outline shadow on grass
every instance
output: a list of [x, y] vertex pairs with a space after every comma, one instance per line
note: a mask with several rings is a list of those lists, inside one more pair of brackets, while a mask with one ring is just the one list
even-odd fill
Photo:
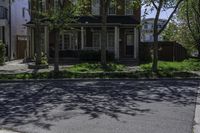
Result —
[[[130, 81], [118, 83], [119, 82], [103, 82], [97, 81], [95, 82], [51, 82], [47, 83], [38, 82], [7, 84], [5, 83], [0, 85], [0, 125], [4, 127], [10, 126], [13, 128], [19, 126], [31, 124], [38, 126], [45, 129], [49, 129], [52, 125], [51, 121], [56, 121], [69, 119], [78, 115], [88, 115], [92, 119], [96, 119], [104, 115], [108, 116], [114, 119], [119, 120], [121, 114], [132, 116], [139, 115], [143, 115], [151, 113], [151, 108], [147, 108], [141, 107], [139, 103], [145, 104], [159, 102], [168, 102], [182, 106], [193, 105], [196, 93], [195, 87], [198, 85], [194, 82], [188, 82], [184, 81], [176, 82], [171, 81], [153, 82], [132, 82]], [[81, 112], [77, 114], [73, 111], [80, 110]], [[57, 109], [56, 114], [53, 110]]]

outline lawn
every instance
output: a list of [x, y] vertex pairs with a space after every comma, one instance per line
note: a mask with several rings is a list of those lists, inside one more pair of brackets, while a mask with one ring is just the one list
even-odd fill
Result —
[[78, 64], [66, 69], [66, 70], [70, 72], [89, 73], [95, 73], [110, 72], [122, 72], [127, 70], [127, 67], [125, 65], [112, 63], [107, 64], [107, 66], [105, 67], [101, 67], [103, 66], [99, 63], [81, 63], [83, 64]]
[[[181, 62], [173, 62], [159, 61], [158, 66], [158, 70], [161, 71], [168, 71], [166, 72], [173, 71], [200, 71], [200, 60], [196, 59], [187, 59], [189, 60], [185, 60]], [[140, 69], [144, 71], [148, 71], [151, 70], [152, 63], [148, 63], [150, 64], [144, 64], [140, 65]]]
[[200, 71], [200, 60], [196, 59], [191, 59], [180, 62], [169, 62], [159, 61], [158, 69], [158, 73], [152, 73], [151, 70], [151, 63], [146, 64], [142, 64], [134, 71], [130, 71], [128, 67], [124, 65], [112, 63], [108, 63], [107, 67], [102, 67], [101, 64], [97, 63], [84, 63], [71, 66], [73, 67], [67, 68], [65, 70], [55, 74], [52, 70], [52, 72], [34, 73], [30, 73], [10, 74], [11, 75], [4, 74], [0, 74], [0, 79], [47, 79], [68, 78], [164, 78], [162, 77], [172, 78], [176, 77], [177, 78], [194, 77], [198, 77], [200, 76], [195, 74], [195, 71]]

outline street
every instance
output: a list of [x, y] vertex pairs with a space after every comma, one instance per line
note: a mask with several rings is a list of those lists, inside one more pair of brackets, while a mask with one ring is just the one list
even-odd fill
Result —
[[199, 86], [199, 81], [185, 80], [162, 80], [150, 81], [136, 80], [138, 81], [130, 80], [115, 81], [109, 80], [95, 80], [91, 81], [60, 81], [26, 82], [0, 83], [0, 128], [9, 129], [25, 133], [192, 133], [192, 129], [194, 116], [196, 97], [196, 93]]

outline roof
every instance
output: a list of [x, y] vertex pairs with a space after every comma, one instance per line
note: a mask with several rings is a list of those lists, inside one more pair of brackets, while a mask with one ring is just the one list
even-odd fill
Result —
[[[108, 16], [107, 21], [109, 25], [109, 23], [114, 24], [140, 24], [140, 21], [138, 21], [132, 16]], [[82, 16], [77, 18], [78, 23], [85, 24], [96, 24], [101, 23], [101, 18], [103, 17], [99, 16]], [[25, 25], [32, 25], [35, 24], [31, 21], [30, 21]]]
[[[109, 23], [113, 23], [128, 24], [139, 24], [140, 22], [136, 20], [133, 16], [108, 16], [107, 21]], [[99, 16], [81, 16], [83, 17], [79, 17], [78, 22], [81, 23], [101, 23], [101, 18], [103, 17]]]

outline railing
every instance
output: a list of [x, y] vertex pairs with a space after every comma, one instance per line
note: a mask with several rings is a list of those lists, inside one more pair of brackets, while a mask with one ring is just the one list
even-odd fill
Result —
[[4, 8], [6, 7], [0, 6], [0, 19], [7, 19], [8, 17], [8, 9]]

